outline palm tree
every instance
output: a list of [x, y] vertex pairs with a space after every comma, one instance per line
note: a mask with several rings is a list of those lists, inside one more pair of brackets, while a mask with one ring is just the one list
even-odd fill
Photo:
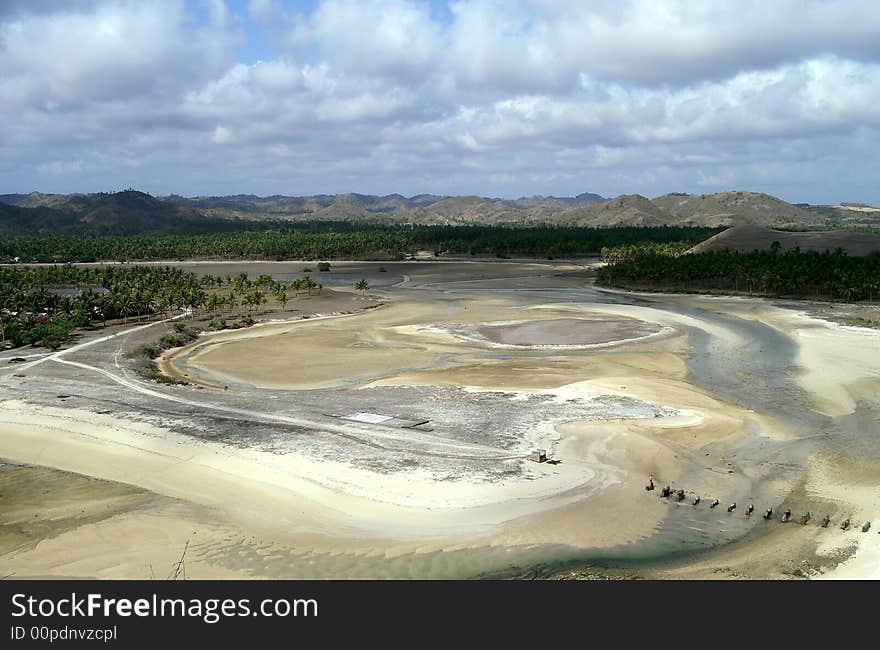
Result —
[[206, 293], [201, 288], [191, 287], [186, 294], [186, 305], [191, 311], [191, 319], [195, 319], [195, 312], [198, 307], [204, 306], [207, 299]]
[[116, 297], [116, 305], [123, 318], [123, 324], [127, 323], [127, 318], [133, 307], [133, 300], [131, 294], [127, 291]]
[[158, 312], [163, 315], [171, 310], [172, 302], [170, 296], [166, 293], [162, 293], [158, 298], [155, 303], [155, 307]]
[[365, 295], [366, 292], [370, 287], [367, 280], [363, 278], [356, 283], [355, 289], [362, 292]]
[[0, 345], [5, 344], [6, 338], [5, 332], [6, 328], [7, 322], [11, 322], [11, 317], [5, 313], [0, 313]]
[[245, 304], [249, 307], [257, 307], [262, 304], [266, 302], [265, 294], [261, 291], [255, 290], [244, 297]]
[[234, 292], [230, 292], [225, 298], [225, 302], [228, 307], [231, 315], [239, 305], [239, 302], [236, 298]]
[[264, 286], [268, 289], [270, 289], [273, 282], [273, 277], [269, 274], [261, 274], [257, 281], [257, 286]]
[[285, 309], [288, 298], [286, 292], [288, 287], [282, 282], [278, 282], [280, 283], [275, 284], [273, 289], [276, 300], [282, 304], [282, 309]]
[[232, 279], [232, 285], [234, 290], [242, 294], [244, 290], [250, 284], [247, 273], [241, 271], [236, 277]]
[[115, 299], [113, 295], [108, 293], [99, 295], [96, 301], [94, 310], [96, 315], [101, 318], [102, 322], [105, 327], [108, 318], [113, 312], [115, 303]]
[[206, 306], [209, 312], [213, 315], [221, 304], [222, 300], [217, 293], [210, 293], [207, 299]]

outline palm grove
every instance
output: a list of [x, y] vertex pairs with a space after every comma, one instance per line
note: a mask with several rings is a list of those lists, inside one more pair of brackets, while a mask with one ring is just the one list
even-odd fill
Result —
[[[55, 350], [78, 328], [187, 309], [192, 314], [201, 309], [219, 316], [210, 326], [225, 327], [224, 316], [235, 316], [242, 307], [250, 313], [271, 299], [285, 308], [289, 299], [321, 291], [321, 285], [308, 276], [282, 284], [265, 275], [252, 280], [245, 273], [232, 277], [203, 277], [171, 267], [127, 267], [83, 268], [70, 265], [79, 262], [198, 258], [225, 259], [399, 259], [426, 247], [437, 255], [448, 252], [505, 258], [514, 255], [547, 256], [597, 253], [601, 248], [641, 242], [674, 243], [677, 248], [701, 241], [719, 229], [670, 227], [650, 228], [619, 227], [602, 229], [558, 226], [514, 227], [482, 226], [399, 226], [341, 222], [316, 222], [290, 227], [248, 231], [101, 236], [90, 232], [52, 232], [34, 235], [9, 230], [0, 240], [0, 262], [55, 262], [49, 267], [0, 267], [0, 346], [43, 345]], [[365, 281], [355, 288], [363, 293], [369, 288]], [[238, 324], [247, 325], [250, 318], [247, 313]], [[317, 270], [330, 269], [324, 261]]]
[[[251, 280], [245, 272], [235, 276], [202, 276], [170, 266], [146, 266], [86, 268], [69, 265], [31, 267], [0, 267], [0, 345], [15, 347], [31, 344], [56, 349], [78, 328], [105, 324], [109, 321], [127, 322], [131, 319], [154, 315], [170, 315], [176, 311], [189, 313], [193, 318], [198, 310], [217, 316], [247, 314], [272, 299], [285, 308], [289, 299], [321, 292], [322, 285], [307, 275], [284, 284], [265, 274]], [[213, 320], [212, 325], [219, 327], [226, 323]]]
[[772, 296], [811, 298], [825, 297], [850, 301], [873, 300], [880, 294], [880, 257], [877, 253], [864, 257], [851, 257], [839, 249], [833, 252], [803, 252], [795, 248], [781, 254], [775, 241], [771, 250], [746, 253], [724, 250], [682, 255], [663, 254], [651, 248], [617, 253], [616, 261], [599, 270], [597, 284], [623, 287], [683, 291], [701, 291], [712, 290], [757, 293]]
[[[47, 266], [0, 266], [0, 346], [43, 345], [55, 350], [75, 329], [184, 310], [192, 316], [200, 309], [215, 317], [208, 327], [226, 327], [225, 316], [242, 318], [238, 326], [251, 324], [250, 314], [271, 299], [284, 310], [289, 300], [321, 291], [321, 285], [307, 275], [287, 283], [275, 281], [270, 275], [201, 276], [170, 266], [138, 266], [118, 265], [88, 269], [69, 263], [111, 259], [200, 258], [229, 259], [398, 259], [418, 249], [506, 258], [512, 255], [541, 256], [602, 254], [611, 263], [598, 271], [599, 285], [693, 291], [716, 290], [807, 297], [828, 297], [847, 300], [873, 300], [880, 291], [880, 256], [850, 257], [842, 253], [806, 253], [795, 250], [782, 254], [777, 250], [748, 253], [724, 251], [696, 254], [681, 254], [721, 229], [677, 227], [633, 228], [442, 226], [399, 227], [343, 223], [315, 223], [299, 229], [198, 234], [148, 235], [107, 237], [61, 234], [36, 236], [13, 234], [0, 238], [0, 259], [69, 262]], [[355, 288], [365, 294], [370, 285], [364, 279]], [[317, 270], [329, 270], [329, 263], [321, 262]]]
[[550, 258], [600, 253], [601, 248], [648, 242], [663, 243], [678, 242], [692, 246], [723, 230], [718, 228], [664, 226], [647, 228], [635, 227], [594, 228], [567, 226], [514, 227], [469, 225], [441, 226], [406, 226], [335, 222], [314, 222], [306, 224], [262, 230], [186, 234], [144, 234], [121, 236], [98, 236], [93, 233], [52, 233], [36, 235], [10, 232], [0, 238], [0, 261], [51, 262], [80, 262], [209, 258], [214, 259], [337, 259], [386, 260], [401, 259], [419, 250], [428, 250], [438, 255], [443, 253], [497, 256], [502, 258], [514, 255]]

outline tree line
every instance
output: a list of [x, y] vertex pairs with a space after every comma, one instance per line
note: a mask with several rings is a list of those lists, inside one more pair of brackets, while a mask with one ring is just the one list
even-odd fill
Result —
[[617, 261], [647, 254], [670, 256], [680, 255], [693, 247], [693, 243], [686, 241], [676, 241], [672, 242], [644, 242], [623, 244], [616, 246], [601, 248], [601, 255], [604, 261]]
[[528, 227], [467, 225], [445, 226], [412, 226], [320, 222], [262, 230], [189, 234], [155, 234], [124, 236], [98, 236], [61, 234], [41, 235], [11, 234], [0, 239], [0, 261], [43, 262], [77, 262], [208, 258], [217, 259], [346, 259], [382, 260], [401, 259], [418, 250], [431, 250], [437, 255], [444, 253], [504, 257], [516, 255], [548, 258], [599, 254], [602, 249], [645, 242], [664, 244], [679, 242], [692, 246], [721, 231], [716, 228], [664, 226], [651, 228], [631, 227], [592, 228], [568, 226], [540, 226]]
[[116, 266], [100, 268], [86, 268], [69, 265], [55, 265], [36, 267], [12, 266], [0, 267], [0, 346], [42, 345], [54, 350], [67, 340], [75, 329], [115, 321], [126, 322], [130, 319], [154, 315], [166, 315], [185, 310], [194, 318], [199, 310], [219, 317], [240, 315], [243, 307], [248, 314], [271, 299], [284, 310], [289, 300], [321, 292], [323, 286], [307, 275], [287, 283], [275, 281], [268, 273], [252, 279], [245, 272], [235, 276], [201, 276], [173, 267]]
[[675, 256], [647, 252], [616, 261], [598, 270], [597, 285], [689, 291], [721, 290], [779, 296], [810, 298], [828, 297], [850, 301], [873, 300], [880, 294], [880, 255], [874, 254], [864, 257], [850, 257], [839, 249], [833, 252], [802, 252], [796, 248], [781, 254], [776, 246], [772, 250], [743, 253], [725, 250]]

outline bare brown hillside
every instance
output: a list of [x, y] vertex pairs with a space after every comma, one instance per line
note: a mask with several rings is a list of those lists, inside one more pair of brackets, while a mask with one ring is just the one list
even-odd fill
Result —
[[677, 224], [683, 225], [724, 226], [735, 226], [745, 224], [751, 224], [765, 226], [791, 226], [816, 225], [824, 223], [822, 216], [805, 210], [767, 194], [737, 191], [704, 195], [690, 195], [670, 194], [653, 199], [652, 202]]
[[604, 203], [585, 206], [567, 211], [564, 216], [567, 221], [585, 226], [659, 226], [671, 223], [667, 214], [650, 200], [640, 195], [622, 195]]
[[500, 201], [491, 201], [481, 197], [474, 196], [448, 198], [411, 212], [411, 220], [416, 223], [427, 224], [465, 224], [469, 223], [488, 224], [522, 221], [528, 218], [528, 212], [517, 209], [506, 202]]
[[880, 252], [880, 235], [870, 233], [842, 231], [789, 232], [776, 230], [754, 225], [742, 225], [728, 229], [697, 245], [688, 252], [696, 253], [727, 249], [742, 252], [750, 252], [756, 250], [769, 250], [774, 242], [779, 242], [782, 252], [798, 247], [802, 251], [833, 251], [839, 248], [852, 256], [864, 256], [874, 252]]
[[[364, 221], [388, 223], [443, 224], [552, 224], [597, 227], [622, 226], [732, 226], [751, 225], [768, 227], [855, 226], [880, 226], [880, 210], [866, 206], [829, 206], [793, 205], [767, 194], [739, 191], [700, 195], [670, 194], [652, 199], [633, 193], [607, 200], [588, 192], [574, 197], [535, 197], [509, 200], [472, 196], [457, 197], [420, 195], [408, 198], [398, 194], [380, 196], [360, 194], [315, 195], [299, 197], [242, 195], [188, 198], [175, 195], [157, 198], [139, 192], [127, 191], [114, 194], [67, 195], [19, 194], [0, 195], [0, 203], [18, 208], [17, 216], [0, 216], [0, 228], [16, 228], [15, 223], [26, 223], [38, 230], [55, 228], [54, 223], [66, 219], [74, 226], [101, 232], [128, 233], [184, 229], [197, 232], [201, 224], [210, 230], [223, 227], [223, 222], [301, 221]], [[66, 216], [49, 218], [46, 207]]]

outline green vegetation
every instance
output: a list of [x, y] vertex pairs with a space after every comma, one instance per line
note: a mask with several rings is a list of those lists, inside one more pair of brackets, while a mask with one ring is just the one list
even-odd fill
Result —
[[41, 345], [56, 350], [76, 328], [119, 319], [125, 322], [132, 317], [141, 317], [174, 309], [194, 309], [205, 301], [205, 281], [194, 274], [170, 267], [117, 267], [101, 269], [88, 269], [69, 266], [47, 267], [0, 267], [0, 344], [15, 347], [23, 345]]
[[[11, 235], [0, 240], [0, 261], [55, 262], [51, 267], [0, 266], [0, 346], [42, 345], [56, 350], [77, 328], [156, 315], [168, 316], [184, 309], [192, 319], [200, 309], [211, 316], [218, 328], [227, 327], [225, 318], [240, 319], [229, 327], [246, 325], [250, 316], [242, 317], [240, 307], [251, 313], [271, 300], [284, 310], [289, 300], [320, 293], [322, 286], [308, 275], [285, 284], [274, 281], [268, 274], [252, 280], [244, 273], [234, 277], [203, 277], [171, 267], [114, 266], [105, 268], [82, 268], [56, 262], [82, 262], [103, 260], [208, 258], [229, 259], [400, 259], [419, 250], [434, 250], [438, 256], [445, 253], [479, 255], [552, 257], [596, 254], [602, 251], [615, 258], [641, 251], [673, 255], [716, 233], [721, 229], [678, 227], [641, 228], [631, 227], [614, 228], [471, 226], [388, 226], [360, 223], [313, 222], [295, 227], [280, 227], [272, 230], [118, 236], [76, 236], [71, 234]], [[317, 263], [318, 272], [330, 271], [330, 262]], [[357, 289], [366, 293], [369, 285]]]
[[876, 226], [859, 224], [826, 224], [824, 225], [784, 226], [773, 227], [773, 229], [782, 231], [793, 232], [835, 232], [839, 231], [848, 232], [859, 232], [873, 234], [880, 234], [880, 226]]
[[135, 362], [135, 370], [146, 378], [166, 383], [186, 385], [188, 382], [172, 378], [163, 374], [156, 365], [154, 360], [167, 350], [172, 348], [179, 347], [197, 338], [199, 332], [185, 326], [181, 323], [175, 323], [171, 331], [161, 336], [157, 342], [151, 345], [140, 345], [128, 354]]
[[335, 222], [312, 222], [307, 224], [275, 229], [197, 234], [164, 234], [127, 236], [11, 235], [0, 240], [0, 261], [14, 260], [46, 262], [204, 258], [223, 259], [362, 259], [371, 260], [400, 259], [418, 250], [433, 250], [437, 256], [444, 253], [504, 257], [515, 255], [538, 257], [551, 257], [597, 254], [604, 248], [648, 242], [660, 244], [679, 242], [694, 245], [723, 230], [718, 228], [676, 227], [639, 228], [635, 227], [590, 228], [555, 226], [518, 227], [496, 226], [417, 226], [413, 227]]
[[362, 278], [356, 283], [355, 288], [357, 291], [361, 291], [364, 295], [368, 289], [369, 290], [370, 286], [367, 280]]
[[157, 346], [147, 345], [140, 345], [133, 350], [131, 354], [132, 358], [142, 358], [153, 359], [160, 355], [160, 351]]
[[462, 226], [425, 226], [413, 229], [413, 240], [417, 248], [456, 254], [491, 255], [504, 258], [514, 255], [555, 258], [553, 257], [599, 254], [603, 248], [647, 242], [663, 243], [686, 241], [692, 246], [718, 233], [724, 229], [677, 227], [665, 227], [649, 228], [627, 227], [594, 228], [558, 226], [520, 227]]
[[[174, 267], [113, 266], [102, 268], [85, 268], [69, 265], [0, 267], [0, 346], [42, 345], [55, 350], [67, 340], [75, 329], [111, 321], [124, 323], [133, 318], [139, 319], [156, 315], [168, 316], [180, 311], [194, 319], [198, 312], [218, 316], [241, 317], [240, 307], [250, 312], [267, 303], [270, 295], [281, 309], [285, 309], [289, 300], [321, 292], [323, 287], [308, 276], [285, 283], [275, 281], [267, 273], [252, 280], [245, 272], [233, 277], [200, 276]], [[163, 347], [175, 347], [185, 342], [185, 326], [178, 322], [160, 342]], [[229, 327], [246, 326], [254, 322], [249, 314]], [[148, 356], [146, 350], [140, 350], [141, 356]]]
[[208, 324], [208, 328], [216, 331], [228, 329], [237, 329], [253, 325], [255, 321], [248, 313], [239, 320], [230, 323], [225, 319], [213, 319]]
[[624, 244], [612, 247], [603, 247], [601, 251], [602, 258], [607, 261], [618, 261], [648, 254], [668, 256], [673, 256], [682, 254], [694, 246], [693, 243], [686, 241], [676, 241], [674, 242], [642, 242], [634, 244]]
[[791, 226], [776, 227], [773, 229], [782, 231], [793, 232], [861, 232], [873, 234], [880, 234], [880, 227], [865, 225], [818, 225], [816, 226], [803, 226], [799, 227]]
[[873, 300], [880, 294], [880, 255], [861, 257], [849, 257], [839, 250], [833, 253], [801, 252], [795, 249], [781, 255], [775, 246], [772, 251], [757, 251], [750, 253], [739, 253], [726, 250], [676, 256], [646, 253], [620, 260], [598, 270], [597, 283], [601, 285], [681, 291], [709, 291], [714, 290], [757, 293], [774, 296], [809, 297], [828, 297], [850, 301]]

